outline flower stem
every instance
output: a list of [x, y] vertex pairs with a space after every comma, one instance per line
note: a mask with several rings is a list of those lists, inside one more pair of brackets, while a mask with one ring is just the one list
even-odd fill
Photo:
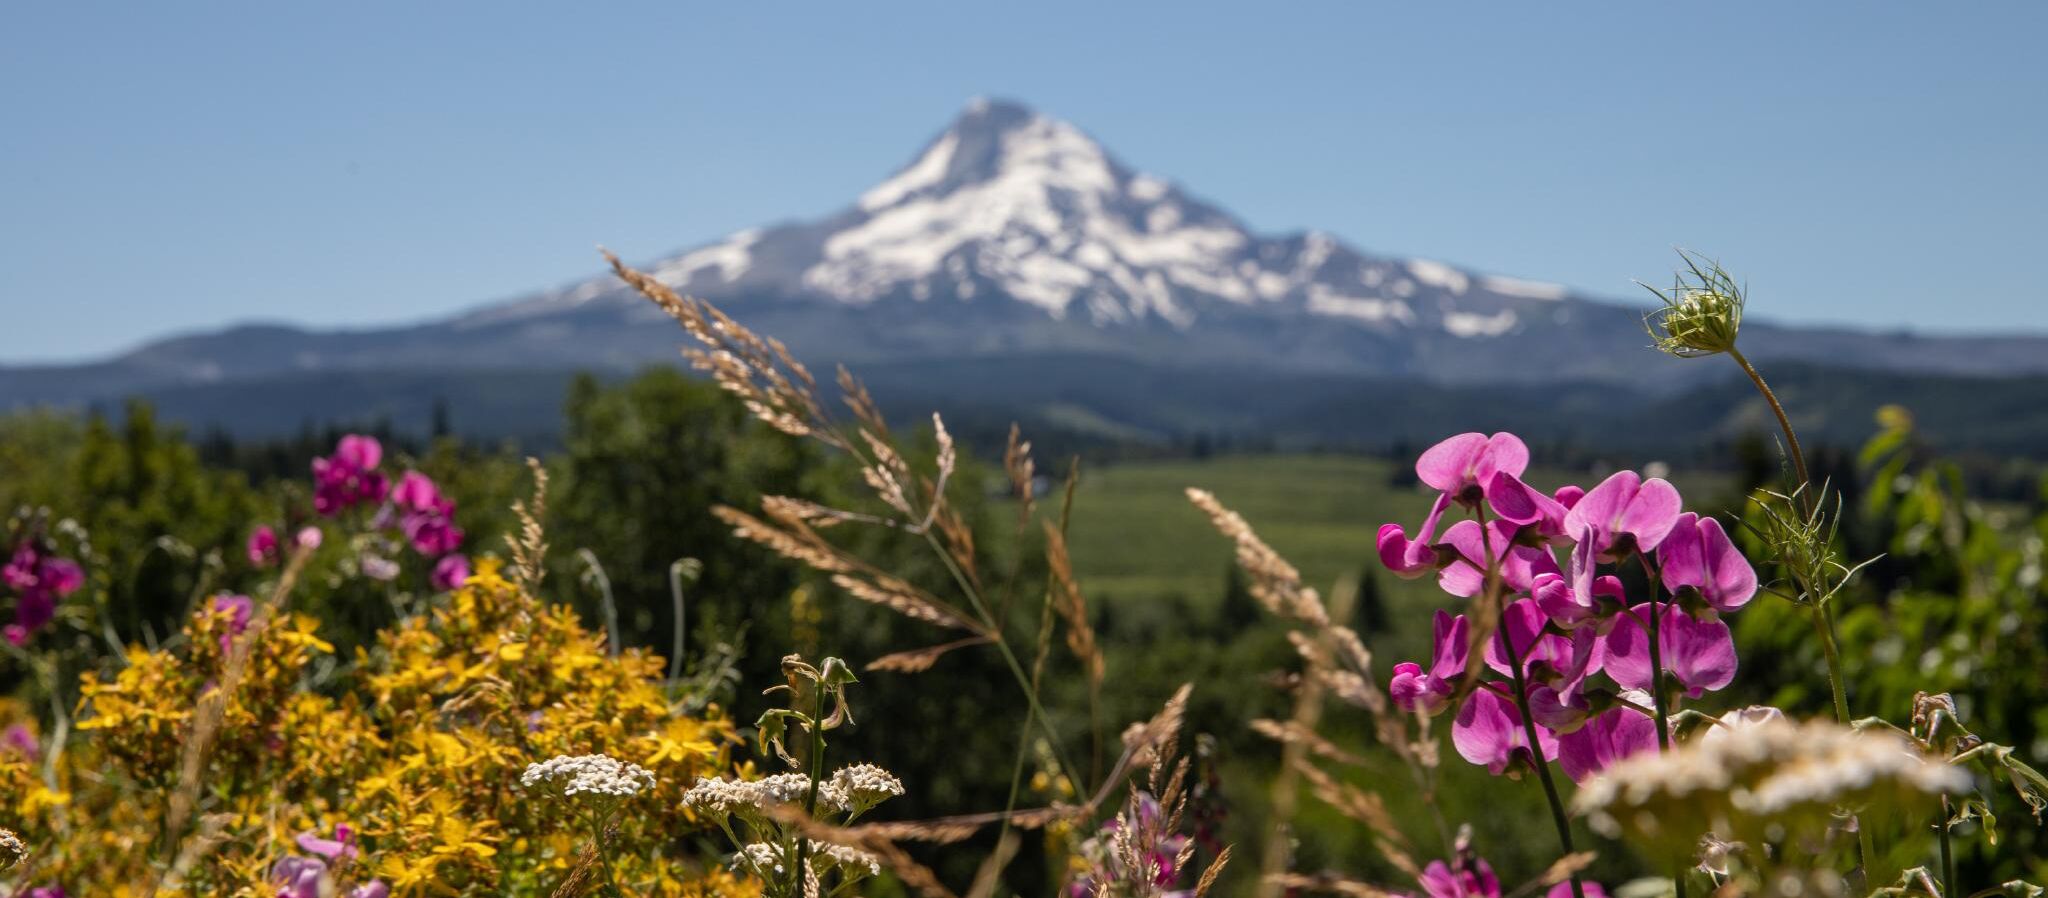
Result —
[[[805, 818], [815, 820], [820, 781], [822, 774], [826, 742], [823, 735], [823, 722], [825, 714], [825, 687], [820, 683], [813, 687], [816, 694], [815, 708], [811, 726], [809, 783], [805, 806]], [[804, 883], [805, 871], [809, 858], [810, 840], [799, 833], [795, 863], [792, 870], [791, 897], [805, 895]]]
[[[1661, 655], [1661, 617], [1664, 606], [1658, 600], [1658, 579], [1653, 573], [1649, 580], [1651, 614], [1648, 626], [1650, 656], [1652, 664], [1652, 697], [1657, 727], [1656, 732], [1660, 754], [1670, 750], [1670, 727], [1668, 717], [1668, 701]], [[1675, 898], [1686, 898], [1685, 870], [1682, 866], [1673, 876]], [[1646, 557], [1644, 561], [1646, 573], [1650, 573]]]
[[[1549, 804], [1554, 823], [1558, 831], [1563, 852], [1568, 855], [1575, 851], [1568, 818], [1551, 774], [1549, 762], [1543, 757], [1526, 691], [1521, 659], [1509, 635], [1509, 628], [1503, 624], [1497, 634], [1508, 658], [1516, 704], [1519, 712], [1532, 763], [1535, 768]], [[1575, 875], [1569, 879], [1574, 898], [1585, 898], [1579, 879]]]
[[1941, 799], [1941, 816], [1937, 823], [1942, 870], [1942, 888], [1945, 895], [1953, 896], [1959, 892], [1952, 852], [1950, 832], [1949, 832], [1952, 813], [1949, 799], [1945, 794]]
[[[1750, 378], [1759, 392], [1765, 399], [1774, 413], [1787, 442], [1787, 449], [1793, 461], [1797, 478], [1802, 486], [1810, 482], [1809, 471], [1802, 450], [1788, 416], [1779, 400], [1757, 370], [1738, 349], [1731, 347], [1727, 352]], [[1808, 495], [1807, 502], [1810, 506], [1812, 499]]]

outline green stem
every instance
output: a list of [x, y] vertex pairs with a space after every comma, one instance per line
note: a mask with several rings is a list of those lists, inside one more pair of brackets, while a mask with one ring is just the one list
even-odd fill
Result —
[[[1564, 854], [1569, 855], [1575, 852], [1569, 820], [1551, 774], [1549, 761], [1544, 758], [1528, 699], [1522, 662], [1518, 651], [1510, 637], [1505, 604], [1500, 593], [1501, 581], [1499, 556], [1495, 555], [1484, 509], [1477, 514], [1482, 538], [1482, 548], [1489, 560], [1485, 588], [1500, 622], [1496, 634], [1508, 659], [1515, 703], [1519, 711], [1530, 759], [1546, 795]], [[1586, 898], [1579, 880], [1574, 874], [1569, 880], [1573, 898]]]
[[617, 884], [612, 864], [610, 847], [604, 837], [604, 829], [603, 820], [595, 809], [591, 809], [588, 818], [592, 832], [593, 843], [597, 850], [600, 866], [604, 873], [607, 891], [615, 898], [624, 898], [624, 894]]
[[[1529, 749], [1530, 759], [1535, 768], [1549, 804], [1564, 854], [1569, 855], [1575, 851], [1568, 818], [1550, 771], [1549, 762], [1543, 758], [1525, 686], [1521, 660], [1505, 625], [1497, 632], [1508, 658], [1515, 698]], [[1575, 875], [1569, 879], [1574, 898], [1585, 898], [1579, 879]]]
[[1941, 817], [1937, 822], [1942, 870], [1942, 887], [1944, 895], [1956, 895], [1958, 889], [1949, 831], [1952, 814], [1949, 798], [1945, 795], [1941, 799]]
[[[1661, 613], [1663, 606], [1658, 600], [1657, 578], [1652, 574], [1649, 583], [1650, 595], [1649, 648], [1652, 665], [1652, 695], [1659, 752], [1670, 751], [1670, 728], [1668, 716], [1668, 701], [1661, 655]], [[1675, 898], [1686, 898], [1685, 870], [1682, 865], [1673, 875]], [[1644, 559], [1645, 571], [1649, 571], [1647, 559]]]
[[[822, 774], [826, 743], [823, 734], [822, 723], [825, 713], [825, 690], [822, 683], [814, 687], [817, 697], [811, 726], [809, 786], [806, 799], [805, 812], [806, 819], [815, 821], [819, 786]], [[791, 897], [804, 895], [804, 875], [809, 856], [810, 840], [799, 833], [795, 862], [792, 869]]]
[[1041, 703], [1028, 675], [1008, 641], [1000, 621], [994, 619], [979, 594], [956, 563], [930, 532], [926, 531], [923, 536], [951, 574], [956, 583], [969, 600], [988, 628], [995, 644], [1025, 696], [1031, 715], [1035, 716], [1062, 766], [1072, 776], [1077, 776], [1080, 769], [1071, 762], [1062, 743]]
[[[1757, 370], [1740, 351], [1731, 347], [1728, 353], [1749, 377], [1771, 408], [1787, 441], [1787, 448], [1795, 467], [1796, 474], [1801, 486], [1810, 483], [1809, 471], [1802, 450], [1788, 416], [1779, 400]], [[1811, 511], [1811, 496], [1802, 492]]]

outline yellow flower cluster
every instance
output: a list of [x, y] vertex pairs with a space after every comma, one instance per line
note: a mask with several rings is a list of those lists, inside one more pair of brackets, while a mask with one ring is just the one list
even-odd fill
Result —
[[714, 858], [687, 858], [701, 825], [682, 807], [681, 796], [699, 777], [728, 771], [735, 731], [716, 709], [697, 718], [676, 713], [663, 687], [661, 659], [636, 649], [615, 654], [567, 608], [545, 606], [486, 563], [443, 607], [402, 621], [322, 677], [333, 649], [315, 636], [316, 620], [282, 615], [254, 637], [245, 674], [226, 709], [199, 778], [195, 819], [176, 846], [165, 845], [166, 809], [181, 780], [181, 757], [198, 721], [198, 700], [223, 677], [225, 636], [239, 625], [228, 611], [206, 610], [194, 616], [174, 651], [132, 650], [118, 674], [85, 682], [75, 737], [51, 777], [27, 758], [0, 753], [0, 812], [39, 854], [31, 885], [62, 885], [70, 895], [275, 895], [264, 878], [278, 858], [297, 853], [294, 835], [348, 824], [361, 855], [338, 869], [347, 884], [383, 880], [395, 895], [548, 895], [573, 876], [591, 837], [574, 805], [523, 792], [517, 782], [526, 765], [555, 756], [601, 753], [647, 768], [657, 787], [631, 798], [614, 817], [607, 847], [620, 882], [647, 896], [754, 896], [757, 886], [722, 869]]

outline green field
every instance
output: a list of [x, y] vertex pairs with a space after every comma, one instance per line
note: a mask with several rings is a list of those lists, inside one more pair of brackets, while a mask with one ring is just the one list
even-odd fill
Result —
[[[1092, 600], [1119, 605], [1177, 605], [1200, 612], [1213, 609], [1223, 596], [1233, 556], [1231, 546], [1184, 497], [1185, 487], [1209, 489], [1225, 504], [1243, 515], [1264, 539], [1299, 568], [1308, 582], [1326, 592], [1342, 576], [1372, 573], [1394, 605], [1441, 602], [1432, 580], [1402, 581], [1385, 574], [1378, 563], [1373, 541], [1380, 525], [1392, 520], [1412, 529], [1421, 523], [1432, 497], [1411, 482], [1394, 486], [1394, 462], [1353, 456], [1297, 455], [1293, 456], [1234, 456], [1210, 459], [1128, 463], [1085, 470], [1076, 496], [1070, 541], [1075, 568]], [[1673, 478], [1691, 503], [1703, 504], [1726, 493], [1726, 478], [1716, 475], [1679, 475]], [[1588, 472], [1533, 471], [1531, 482], [1545, 489], [1572, 480], [1589, 486], [1598, 479]]]

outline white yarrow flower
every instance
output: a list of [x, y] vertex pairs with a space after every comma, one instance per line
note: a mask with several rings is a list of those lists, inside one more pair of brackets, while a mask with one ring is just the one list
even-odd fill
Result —
[[521, 785], [529, 790], [544, 789], [556, 791], [565, 796], [596, 795], [617, 798], [629, 798], [654, 788], [656, 781], [654, 775], [644, 768], [600, 754], [575, 756], [557, 756], [546, 761], [530, 765], [521, 776]]
[[0, 827], [0, 870], [10, 869], [24, 861], [28, 855], [27, 847], [14, 832]]

